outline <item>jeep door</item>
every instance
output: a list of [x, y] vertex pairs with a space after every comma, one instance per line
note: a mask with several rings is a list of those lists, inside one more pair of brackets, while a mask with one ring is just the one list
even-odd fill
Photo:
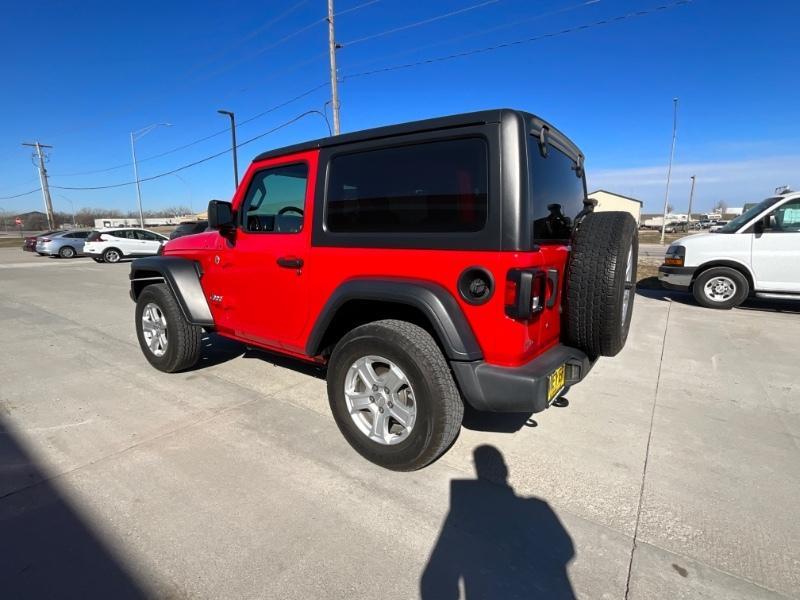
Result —
[[252, 340], [262, 345], [302, 351], [303, 345], [299, 339], [308, 315], [308, 249], [310, 245], [310, 212], [312, 207], [317, 158], [317, 152], [306, 153], [264, 161], [251, 166], [236, 202], [237, 230], [221, 258], [222, 272], [219, 281], [224, 292], [221, 302], [227, 309], [229, 326], [238, 337]]
[[752, 255], [751, 262], [755, 278], [755, 289], [761, 291], [800, 292], [800, 197], [786, 202], [771, 211], [760, 221], [760, 225], [752, 236]]

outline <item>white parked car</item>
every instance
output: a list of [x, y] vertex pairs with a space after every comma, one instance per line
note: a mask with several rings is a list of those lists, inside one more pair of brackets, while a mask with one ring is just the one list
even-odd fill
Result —
[[790, 192], [764, 200], [712, 233], [700, 233], [679, 239], [668, 248], [664, 263], [659, 269], [659, 279], [665, 287], [692, 291], [695, 298], [701, 305], [712, 308], [728, 309], [738, 305], [751, 295], [770, 298], [800, 299], [800, 192]]
[[83, 252], [98, 262], [115, 263], [125, 257], [136, 257], [156, 255], [168, 238], [158, 233], [139, 228], [116, 228], [110, 227], [97, 230], [88, 237], [83, 248]]

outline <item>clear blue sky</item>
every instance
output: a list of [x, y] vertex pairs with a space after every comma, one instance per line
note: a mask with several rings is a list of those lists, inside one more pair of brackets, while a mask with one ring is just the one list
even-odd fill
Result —
[[[696, 205], [701, 210], [724, 198], [731, 207], [766, 196], [779, 184], [800, 187], [798, 96], [800, 85], [800, 37], [792, 29], [800, 20], [800, 4], [794, 0], [700, 0], [649, 15], [454, 60], [348, 80], [350, 74], [527, 38], [670, 3], [666, 0], [496, 0], [444, 0], [432, 2], [337, 0], [337, 12], [368, 4], [337, 17], [337, 38], [345, 47], [338, 52], [343, 131], [477, 109], [506, 106], [529, 110], [551, 121], [570, 136], [586, 153], [589, 185], [640, 197], [649, 212], [661, 210], [672, 123], [672, 97], [680, 97], [678, 140], [671, 199], [677, 210], [686, 204], [690, 174], [698, 175]], [[46, 1], [7, 3], [0, 26], [0, 90], [0, 197], [26, 191], [38, 185], [29, 154], [19, 143], [36, 139], [54, 146], [48, 165], [53, 186], [97, 186], [132, 180], [132, 167], [74, 176], [68, 175], [130, 163], [129, 132], [155, 122], [170, 122], [173, 126], [152, 131], [136, 143], [140, 160], [225, 129], [227, 122], [215, 109], [228, 108], [242, 121], [328, 80], [326, 24], [317, 21], [325, 16], [326, 0], [286, 1], [169, 2], [148, 0], [125, 3], [90, 0], [74, 3]], [[229, 198], [233, 188], [229, 154], [142, 186], [146, 209], [187, 204], [200, 211], [210, 198]], [[129, 186], [101, 191], [53, 191], [56, 210], [100, 205], [129, 211], [135, 207], [135, 188]], [[327, 134], [321, 116], [312, 115], [240, 149], [241, 166], [262, 150]], [[240, 127], [240, 141], [262, 133], [309, 109], [322, 110], [330, 89], [326, 87]], [[226, 149], [230, 138], [223, 134], [175, 153], [140, 163], [141, 177], [157, 174]], [[15, 211], [42, 209], [40, 194], [0, 200], [0, 208]], [[481, 4], [451, 17], [359, 42], [359, 38]]]

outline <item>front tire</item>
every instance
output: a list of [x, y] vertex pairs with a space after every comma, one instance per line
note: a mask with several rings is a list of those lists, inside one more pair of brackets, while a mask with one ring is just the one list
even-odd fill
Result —
[[742, 273], [735, 269], [727, 267], [713, 267], [701, 273], [694, 281], [692, 291], [697, 302], [704, 307], [718, 309], [730, 309], [739, 305], [747, 298], [750, 292], [750, 287], [746, 277]]
[[430, 464], [446, 451], [456, 438], [462, 422], [464, 406], [444, 356], [431, 335], [419, 326], [404, 321], [382, 320], [359, 326], [348, 333], [337, 343], [329, 362], [327, 382], [329, 401], [336, 423], [349, 444], [366, 459], [385, 468], [400, 471], [412, 471]]
[[137, 337], [142, 351], [150, 364], [163, 372], [171, 373], [185, 370], [194, 366], [200, 358], [202, 328], [188, 323], [174, 296], [166, 284], [151, 284], [142, 291], [137, 301], [135, 315]]

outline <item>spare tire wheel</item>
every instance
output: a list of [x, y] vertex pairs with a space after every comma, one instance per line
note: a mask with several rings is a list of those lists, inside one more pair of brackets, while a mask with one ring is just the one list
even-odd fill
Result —
[[627, 212], [590, 213], [576, 226], [571, 243], [572, 249], [566, 272], [566, 283], [564, 326], [566, 344], [581, 349], [592, 358], [617, 355], [624, 346], [629, 330], [634, 299], [638, 254], [638, 233], [635, 219]]

